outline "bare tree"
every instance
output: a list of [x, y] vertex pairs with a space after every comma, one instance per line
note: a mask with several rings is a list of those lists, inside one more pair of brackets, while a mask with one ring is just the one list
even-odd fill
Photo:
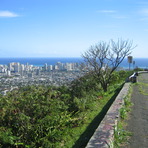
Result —
[[113, 72], [114, 72], [124, 59], [126, 56], [130, 55], [133, 48], [135, 48], [133, 45], [132, 41], [119, 39], [118, 40], [117, 42], [110, 40], [110, 42], [99, 42], [99, 43], [95, 45], [90, 47], [82, 56], [89, 72], [97, 78], [97, 80], [101, 85], [104, 91], [107, 91], [108, 86], [112, 77]]

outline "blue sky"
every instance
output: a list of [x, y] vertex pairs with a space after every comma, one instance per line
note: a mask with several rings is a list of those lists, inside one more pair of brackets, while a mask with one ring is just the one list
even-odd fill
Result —
[[132, 55], [135, 57], [148, 57], [148, 1], [144, 0], [0, 0], [0, 57], [80, 57], [83, 52], [87, 50], [90, 46], [95, 44], [100, 41], [107, 41], [107, 42], [111, 39], [116, 40], [119, 38], [132, 40], [134, 45], [138, 46], [133, 50]]

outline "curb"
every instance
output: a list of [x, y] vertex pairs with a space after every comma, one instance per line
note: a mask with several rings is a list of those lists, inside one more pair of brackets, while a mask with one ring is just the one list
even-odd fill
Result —
[[94, 133], [94, 134], [89, 141], [86, 147], [84, 148], [113, 148], [114, 134], [114, 129], [117, 125], [118, 119], [119, 121], [120, 113], [120, 109], [123, 105], [124, 103], [124, 99], [128, 93], [130, 85], [130, 83], [125, 83], [123, 87], [119, 93], [115, 100], [107, 112], [104, 118], [101, 122], [100, 124]]

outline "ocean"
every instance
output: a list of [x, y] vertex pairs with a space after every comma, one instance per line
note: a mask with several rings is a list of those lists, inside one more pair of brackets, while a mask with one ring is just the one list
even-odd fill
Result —
[[28, 63], [30, 65], [38, 66], [42, 66], [46, 63], [49, 65], [53, 65], [57, 63], [57, 62], [66, 63], [78, 63], [82, 62], [82, 58], [61, 58], [63, 57], [54, 58], [48, 57], [50, 58], [0, 58], [0, 64], [4, 65], [8, 65], [6, 64], [13, 62], [18, 62], [22, 64], [24, 64]]
[[[66, 63], [79, 63], [83, 61], [83, 59], [79, 57], [73, 58], [67, 58], [63, 57], [65, 58], [60, 57], [54, 58], [48, 57], [50, 58], [0, 58], [0, 64], [3, 65], [7, 65], [9, 63], [14, 62], [18, 62], [22, 64], [26, 64], [27, 63], [31, 65], [38, 66], [43, 66], [46, 62], [49, 65], [53, 65], [57, 63], [57, 62]], [[148, 58], [136, 58], [132, 60], [135, 61], [135, 65], [131, 64], [130, 63], [131, 68], [135, 67], [144, 68], [148, 68]], [[126, 59], [118, 66], [124, 68], [129, 68], [129, 64], [127, 59]]]

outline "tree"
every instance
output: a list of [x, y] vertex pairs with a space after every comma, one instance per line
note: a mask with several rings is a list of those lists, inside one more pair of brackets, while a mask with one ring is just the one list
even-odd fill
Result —
[[126, 56], [130, 55], [133, 48], [135, 48], [133, 45], [132, 41], [119, 39], [118, 40], [116, 43], [114, 40], [110, 40], [107, 44], [107, 42], [99, 42], [99, 43], [95, 45], [90, 47], [82, 56], [84, 60], [85, 65], [87, 68], [88, 72], [92, 72], [91, 73], [101, 85], [102, 89], [103, 87], [104, 92], [106, 92], [114, 71], [116, 70], [118, 66], [119, 66]]

